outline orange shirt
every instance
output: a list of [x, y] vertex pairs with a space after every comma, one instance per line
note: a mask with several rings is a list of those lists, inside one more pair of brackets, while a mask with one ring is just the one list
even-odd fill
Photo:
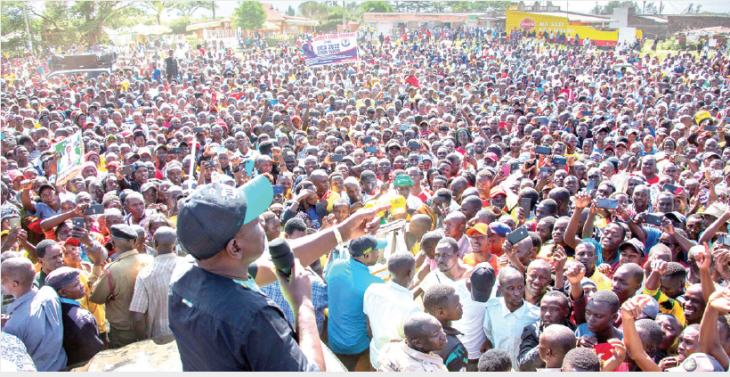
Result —
[[[464, 256], [462, 261], [463, 263], [468, 265], [474, 267], [478, 264], [475, 257], [475, 253], [471, 253]], [[498, 266], [497, 262], [498, 258], [496, 256], [492, 255], [491, 254], [491, 258], [488, 262], [493, 268], [496, 274], [498, 271]]]

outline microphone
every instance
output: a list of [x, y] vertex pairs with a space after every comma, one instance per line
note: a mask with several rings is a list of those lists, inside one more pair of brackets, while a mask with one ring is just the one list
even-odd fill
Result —
[[288, 277], [291, 275], [291, 270], [294, 264], [294, 255], [287, 241], [281, 238], [278, 238], [269, 243], [269, 250], [274, 266]]

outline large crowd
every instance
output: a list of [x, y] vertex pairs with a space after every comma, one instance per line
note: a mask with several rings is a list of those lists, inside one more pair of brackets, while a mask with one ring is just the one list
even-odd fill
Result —
[[[283, 370], [314, 371], [335, 368], [324, 356], [329, 350], [348, 371], [728, 371], [730, 350], [730, 207], [730, 127], [728, 123], [730, 62], [724, 52], [706, 48], [702, 54], [678, 52], [661, 59], [630, 49], [619, 51], [560, 43], [541, 36], [512, 33], [505, 40], [480, 30], [441, 29], [449, 37], [431, 38], [431, 29], [413, 30], [399, 38], [362, 43], [358, 64], [307, 67], [297, 46], [286, 42], [265, 50], [253, 43], [241, 55], [221, 45], [167, 46], [117, 56], [124, 67], [91, 79], [84, 74], [48, 77], [49, 56], [3, 58], [0, 123], [2, 134], [2, 370], [65, 371], [85, 364], [99, 352], [170, 334], [175, 338], [184, 371]], [[55, 148], [79, 135], [84, 147], [73, 175], [58, 169], [73, 164], [73, 153]], [[289, 268], [276, 263], [289, 250], [297, 258]]]

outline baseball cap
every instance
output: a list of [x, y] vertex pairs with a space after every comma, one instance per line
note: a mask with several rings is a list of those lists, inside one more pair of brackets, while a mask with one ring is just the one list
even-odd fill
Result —
[[400, 195], [396, 195], [390, 199], [391, 208], [390, 209], [391, 214], [395, 215], [402, 214], [406, 212], [406, 207], [407, 203], [405, 198], [404, 197]]
[[[474, 268], [470, 277], [471, 287], [471, 292], [472, 300], [480, 302], [487, 302], [491, 295], [491, 293], [496, 281], [496, 273], [493, 267], [488, 262], [484, 262], [479, 264]], [[484, 225], [483, 223], [478, 225]]]
[[643, 243], [637, 239], [632, 238], [620, 244], [619, 249], [619, 250], [623, 250], [624, 248], [628, 246], [632, 247], [638, 252], [643, 255], [645, 254], [644, 247]]
[[675, 211], [676, 212], [670, 212], [665, 214], [665, 215], [667, 218], [671, 218], [678, 222], [684, 223], [686, 221], [686, 217], [680, 213]]
[[45, 280], [45, 284], [51, 287], [57, 291], [62, 289], [72, 283], [78, 281], [80, 273], [79, 269], [68, 267], [60, 267], [53, 271], [47, 276]]
[[111, 227], [111, 237], [115, 238], [127, 240], [133, 240], [137, 239], [138, 235], [136, 231], [130, 226], [125, 224], [116, 224]]
[[659, 305], [656, 299], [648, 295], [642, 294], [641, 296], [649, 297], [651, 299], [647, 303], [642, 312], [643, 317], [655, 320], [659, 312]]
[[483, 235], [488, 235], [488, 231], [489, 225], [482, 223], [478, 223], [471, 228], [467, 230], [466, 235], [470, 237], [471, 236], [475, 233], [479, 233]]
[[377, 239], [372, 236], [366, 235], [351, 241], [349, 248], [350, 255], [353, 257], [359, 257], [364, 255], [374, 250], [379, 250], [384, 249], [387, 245], [387, 240]]
[[487, 152], [489, 153], [486, 153], [484, 158], [486, 159], [490, 159], [496, 162], [500, 160], [499, 159], [498, 157], [495, 153], [491, 152]]
[[680, 366], [673, 368], [669, 368], [667, 372], [723, 372], [725, 371], [717, 360], [710, 356], [704, 353], [694, 353], [685, 359]]
[[511, 233], [511, 229], [505, 224], [497, 222], [492, 222], [489, 226], [490, 231], [500, 236], [501, 237], [506, 237]]
[[395, 180], [394, 178], [393, 186], [398, 187], [411, 186], [414, 184], [410, 176], [403, 174], [396, 176]]
[[273, 189], [271, 183], [265, 176], [261, 175], [251, 180], [243, 186], [236, 188], [220, 183], [215, 183], [203, 186], [182, 202], [177, 218], [178, 223], [177, 234], [179, 242], [183, 250], [192, 255], [197, 259], [207, 259], [214, 256], [223, 249], [226, 245], [238, 232], [242, 226], [256, 219], [268, 209], [273, 199]]

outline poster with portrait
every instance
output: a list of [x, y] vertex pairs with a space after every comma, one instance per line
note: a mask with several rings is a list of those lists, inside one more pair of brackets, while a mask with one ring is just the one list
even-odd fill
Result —
[[306, 39], [301, 41], [301, 46], [303, 57], [307, 66], [317, 66], [358, 62], [357, 33], [342, 33], [340, 34], [328, 34]]
[[57, 175], [56, 184], [63, 184], [76, 175], [80, 170], [83, 163], [84, 149], [81, 133], [80, 131], [59, 142], [54, 146], [58, 156], [57, 163]]

